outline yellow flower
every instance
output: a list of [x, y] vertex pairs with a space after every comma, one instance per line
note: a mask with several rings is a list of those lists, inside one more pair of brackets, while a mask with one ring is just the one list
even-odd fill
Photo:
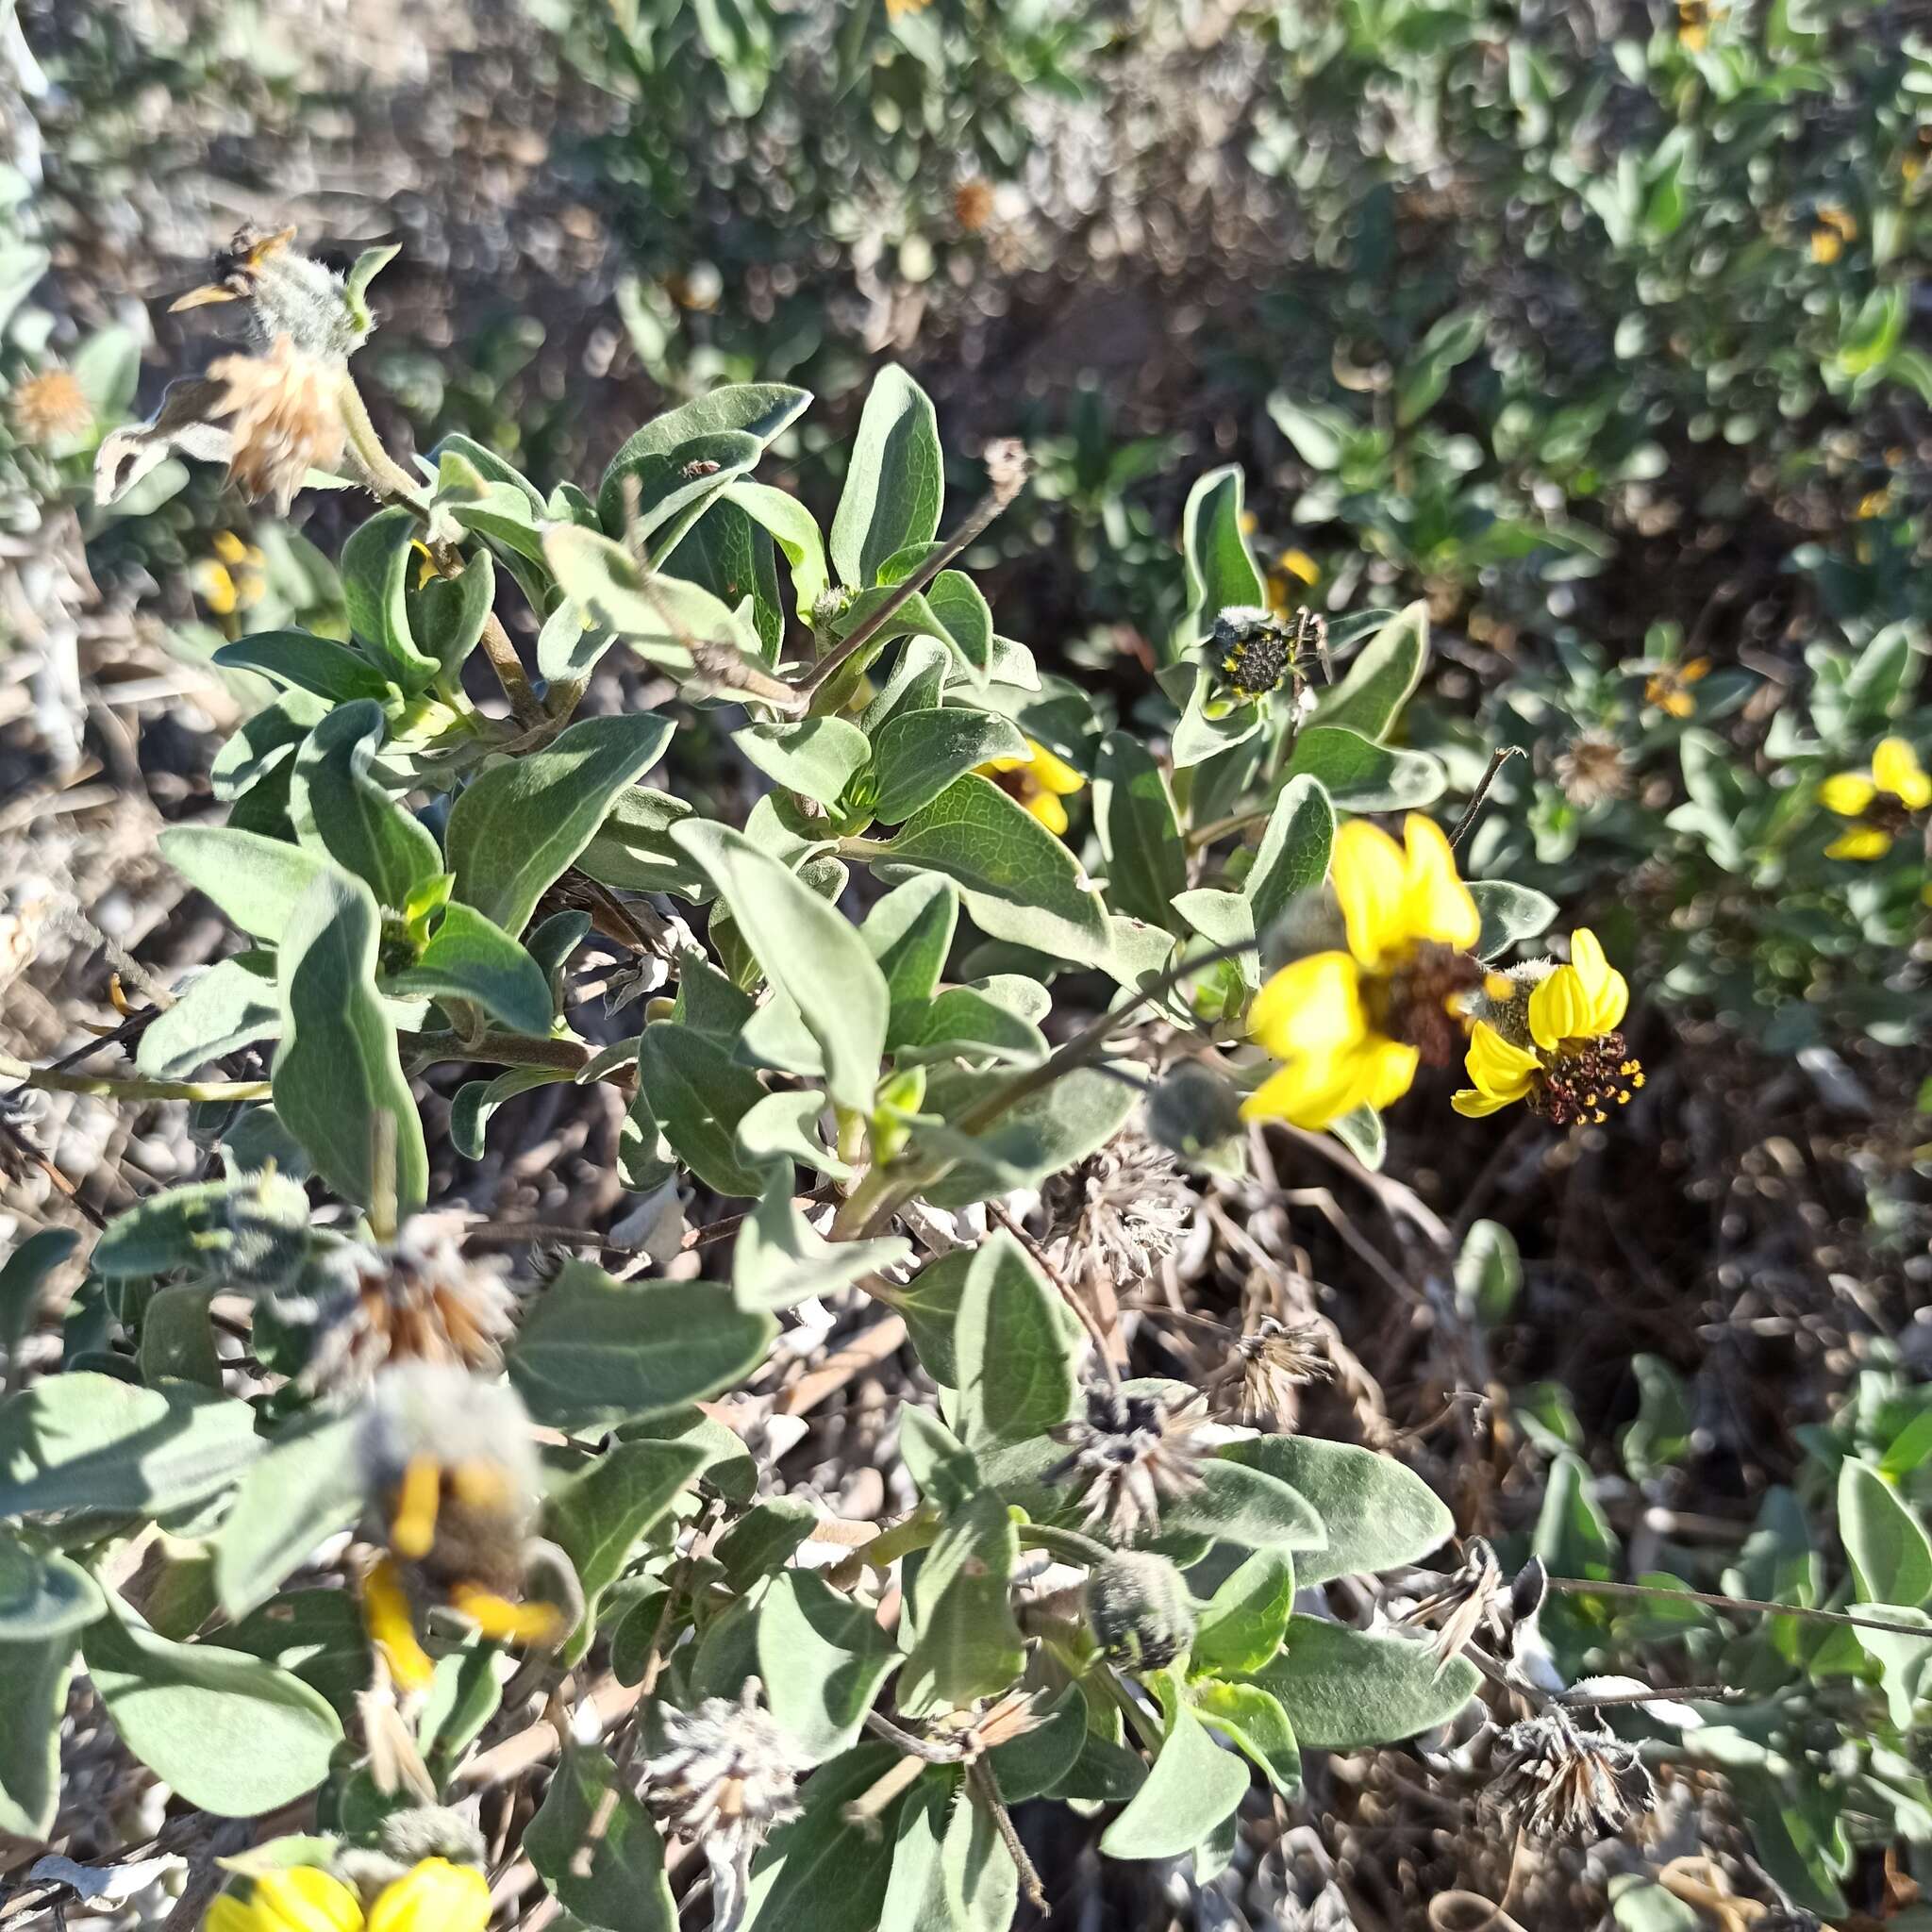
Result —
[[231, 531], [222, 530], [213, 534], [210, 544], [215, 556], [198, 560], [190, 571], [190, 583], [211, 614], [222, 617], [231, 616], [258, 603], [265, 592], [264, 554]]
[[1679, 18], [1678, 40], [1687, 52], [1701, 52], [1707, 45], [1710, 25], [1727, 11], [1726, 7], [1707, 5], [1707, 0], [1678, 0], [1677, 9]]
[[1903, 739], [1889, 736], [1875, 747], [1869, 771], [1837, 773], [1824, 781], [1819, 790], [1820, 802], [1837, 816], [1861, 821], [1842, 832], [1824, 849], [1827, 857], [1865, 861], [1882, 858], [1905, 826], [1908, 815], [1932, 804], [1932, 783], [1911, 745]]
[[1846, 209], [1835, 204], [1824, 204], [1815, 209], [1809, 235], [1809, 251], [1814, 263], [1826, 266], [1839, 258], [1846, 242], [1856, 240], [1858, 233], [1858, 223]]
[[1644, 692], [1645, 702], [1678, 719], [1690, 718], [1695, 710], [1695, 700], [1688, 687], [1703, 679], [1711, 668], [1708, 658], [1699, 657], [1682, 665], [1663, 664], [1647, 679]]
[[1278, 617], [1288, 618], [1295, 608], [1299, 594], [1298, 586], [1312, 586], [1320, 580], [1320, 569], [1312, 558], [1298, 548], [1290, 547], [1279, 553], [1266, 577], [1267, 607]]
[[492, 1910], [489, 1886], [481, 1871], [439, 1857], [422, 1860], [401, 1878], [391, 1883], [376, 1898], [368, 1916], [367, 1932], [483, 1932]]
[[979, 774], [992, 779], [1018, 800], [1031, 815], [1057, 837], [1065, 837], [1070, 821], [1063, 800], [1084, 789], [1086, 778], [1050, 750], [1028, 738], [1028, 757], [993, 759], [977, 768]]
[[208, 1907], [204, 1932], [363, 1932], [364, 1917], [354, 1890], [326, 1872], [311, 1867], [297, 1867], [264, 1874], [253, 1881], [246, 1900], [225, 1894]]
[[1571, 961], [1541, 974], [1522, 999], [1522, 987], [1507, 974], [1487, 979], [1464, 1065], [1474, 1086], [1452, 1096], [1456, 1111], [1478, 1118], [1520, 1101], [1558, 1126], [1606, 1120], [1608, 1103], [1624, 1104], [1643, 1082], [1641, 1064], [1628, 1055], [1620, 1027], [1629, 1001], [1624, 976], [1611, 968], [1592, 932], [1579, 928], [1571, 939]]
[[1361, 1106], [1387, 1107], [1407, 1090], [1422, 1059], [1448, 1060], [1460, 1035], [1455, 1014], [1462, 992], [1481, 976], [1468, 952], [1479, 932], [1479, 916], [1441, 829], [1418, 813], [1407, 816], [1402, 845], [1365, 820], [1351, 820], [1336, 838], [1331, 874], [1348, 947], [1307, 956], [1279, 970], [1257, 996], [1250, 1012], [1249, 1035], [1283, 1064], [1243, 1105], [1248, 1119], [1282, 1119], [1316, 1130]]

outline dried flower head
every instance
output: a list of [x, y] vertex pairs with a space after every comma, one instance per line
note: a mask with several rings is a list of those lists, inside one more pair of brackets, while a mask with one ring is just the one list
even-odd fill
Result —
[[974, 177], [960, 184], [955, 192], [955, 216], [961, 229], [968, 233], [977, 233], [986, 227], [994, 214], [995, 199], [992, 188], [982, 178]]
[[1521, 1814], [1524, 1824], [1534, 1836], [1591, 1840], [1618, 1834], [1656, 1808], [1655, 1786], [1635, 1746], [1623, 1742], [1607, 1730], [1581, 1724], [1562, 1706], [1554, 1705], [1500, 1732], [1490, 1799], [1497, 1807]]
[[467, 1257], [459, 1245], [460, 1216], [446, 1213], [414, 1215], [385, 1248], [347, 1241], [321, 1256], [294, 1290], [271, 1303], [279, 1316], [309, 1330], [313, 1340], [303, 1381], [309, 1388], [337, 1390], [364, 1388], [380, 1369], [396, 1362], [420, 1361], [491, 1373], [500, 1366], [500, 1345], [512, 1331], [515, 1304], [506, 1259]]
[[1084, 1416], [1058, 1426], [1049, 1433], [1071, 1453], [1044, 1473], [1046, 1482], [1079, 1485], [1085, 1524], [1090, 1528], [1104, 1523], [1109, 1534], [1122, 1542], [1159, 1528], [1160, 1507], [1198, 1489], [1207, 1450], [1194, 1437], [1206, 1419], [1198, 1395], [1175, 1408], [1155, 1391], [1093, 1387], [1087, 1391]]
[[645, 1799], [669, 1829], [702, 1847], [709, 1866], [714, 1892], [714, 1932], [731, 1932], [743, 1914], [751, 1858], [771, 1829], [799, 1814], [796, 1782], [810, 1766], [784, 1729], [758, 1705], [761, 1687], [756, 1677], [747, 1679], [739, 1701], [708, 1697], [689, 1712], [661, 1709], [666, 1747], [644, 1763]]
[[1234, 1342], [1227, 1369], [1227, 1378], [1237, 1382], [1236, 1412], [1245, 1424], [1284, 1425], [1293, 1412], [1295, 1391], [1312, 1382], [1325, 1379], [1334, 1372], [1322, 1342], [1322, 1324], [1312, 1320], [1286, 1324], [1269, 1315]]
[[341, 398], [342, 366], [299, 348], [284, 334], [262, 356], [228, 356], [210, 365], [210, 376], [225, 385], [225, 393], [211, 415], [233, 425], [229, 474], [250, 498], [271, 497], [285, 514], [310, 467], [332, 471], [341, 460], [345, 441]]
[[397, 1679], [411, 1689], [427, 1681], [431, 1667], [414, 1634], [417, 1607], [438, 1602], [453, 1606], [492, 1639], [541, 1643], [556, 1635], [560, 1618], [554, 1605], [520, 1601], [539, 1503], [539, 1469], [527, 1415], [513, 1390], [449, 1364], [416, 1361], [387, 1369], [375, 1378], [360, 1417], [357, 1446], [375, 1536], [389, 1551], [364, 1582], [364, 1612], [373, 1641], [383, 1650]]
[[13, 389], [9, 408], [16, 430], [24, 441], [38, 446], [48, 446], [81, 437], [92, 426], [94, 412], [77, 378], [66, 368], [54, 366], [23, 379]]
[[1586, 731], [1571, 741], [1553, 762], [1559, 787], [1570, 803], [1581, 811], [1626, 795], [1630, 785], [1627, 757], [1620, 743], [1609, 734], [1598, 731]]
[[1196, 1207], [1196, 1196], [1171, 1153], [1137, 1132], [1127, 1130], [1045, 1185], [1041, 1198], [1048, 1220], [1045, 1245], [1049, 1259], [1066, 1277], [1080, 1282], [1099, 1274], [1123, 1291], [1147, 1279], [1179, 1246]]
[[1399, 1621], [1410, 1624], [1433, 1623], [1439, 1627], [1431, 1647], [1441, 1670], [1463, 1650], [1479, 1629], [1487, 1628], [1492, 1638], [1502, 1642], [1507, 1629], [1503, 1571], [1487, 1539], [1472, 1537], [1467, 1543], [1464, 1564], [1447, 1579], [1442, 1588], [1417, 1601]]

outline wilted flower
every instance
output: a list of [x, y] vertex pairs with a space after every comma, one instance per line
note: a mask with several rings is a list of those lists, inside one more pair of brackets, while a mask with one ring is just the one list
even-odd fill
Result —
[[1824, 848], [1827, 857], [1864, 861], [1875, 860], [1886, 854], [1908, 822], [1909, 815], [1932, 803], [1932, 782], [1910, 743], [1893, 735], [1881, 741], [1874, 750], [1869, 770], [1841, 772], [1825, 779], [1819, 789], [1820, 802], [1834, 814], [1856, 821]]
[[1352, 819], [1337, 833], [1331, 874], [1349, 949], [1313, 953], [1285, 966], [1264, 985], [1250, 1008], [1249, 1033], [1283, 1065], [1246, 1102], [1242, 1112], [1251, 1119], [1279, 1118], [1311, 1130], [1323, 1127], [1362, 1105], [1385, 1108], [1407, 1090], [1421, 1062], [1448, 1063], [1462, 1037], [1457, 1012], [1461, 994], [1481, 977], [1468, 950], [1476, 941], [1481, 921], [1445, 835], [1432, 821], [1413, 812], [1406, 819], [1404, 846], [1365, 820]]
[[1227, 607], [1219, 613], [1206, 648], [1208, 660], [1234, 701], [1245, 705], [1303, 679], [1303, 665], [1309, 651], [1319, 651], [1325, 641], [1325, 622], [1319, 613], [1304, 609], [1278, 616], [1269, 608]]
[[995, 758], [977, 768], [979, 774], [991, 778], [1024, 807], [1044, 827], [1058, 837], [1064, 837], [1070, 823], [1064, 800], [1085, 788], [1086, 778], [1049, 749], [1029, 738], [1027, 757]]
[[512, 1331], [515, 1299], [508, 1284], [508, 1265], [502, 1257], [469, 1258], [456, 1238], [459, 1216], [425, 1213], [410, 1218], [386, 1248], [348, 1241], [320, 1256], [296, 1291], [277, 1297], [272, 1304], [280, 1316], [308, 1327], [314, 1339], [303, 1381], [315, 1389], [360, 1388], [386, 1365], [408, 1360], [488, 1371], [500, 1367], [500, 1345]]
[[1490, 974], [1466, 1008], [1475, 1021], [1465, 1064], [1474, 1086], [1455, 1093], [1451, 1102], [1458, 1113], [1478, 1118], [1520, 1100], [1557, 1126], [1605, 1122], [1609, 1106], [1626, 1104], [1644, 1080], [1641, 1063], [1629, 1055], [1620, 1024], [1628, 1004], [1627, 982], [1608, 963], [1593, 933], [1581, 927], [1572, 936], [1569, 965], [1536, 962], [1507, 974]]
[[1200, 1486], [1207, 1451], [1193, 1437], [1206, 1419], [1195, 1397], [1173, 1410], [1162, 1396], [1153, 1391], [1097, 1387], [1087, 1391], [1084, 1416], [1057, 1426], [1048, 1433], [1071, 1452], [1044, 1473], [1045, 1482], [1077, 1484], [1087, 1527], [1103, 1524], [1117, 1541], [1129, 1541], [1141, 1531], [1158, 1531], [1161, 1506], [1186, 1496]]
[[1645, 702], [1680, 720], [1690, 718], [1695, 711], [1695, 699], [1689, 687], [1702, 680], [1711, 668], [1709, 659], [1699, 657], [1681, 665], [1667, 663], [1659, 665], [1647, 678], [1644, 693]]
[[1470, 1538], [1462, 1566], [1449, 1577], [1441, 1589], [1417, 1601], [1399, 1620], [1405, 1624], [1436, 1623], [1438, 1631], [1431, 1647], [1441, 1669], [1460, 1653], [1479, 1629], [1485, 1628], [1500, 1642], [1507, 1629], [1503, 1572], [1491, 1545], [1484, 1537]]
[[414, 1361], [377, 1375], [362, 1416], [358, 1444], [364, 1483], [387, 1553], [365, 1579], [362, 1603], [369, 1633], [406, 1689], [426, 1684], [432, 1667], [414, 1633], [418, 1602], [445, 1602], [468, 1617], [488, 1638], [539, 1643], [555, 1636], [561, 1619], [555, 1605], [520, 1602], [538, 1506], [539, 1472], [527, 1417], [517, 1395], [504, 1384], [484, 1381], [457, 1366]]
[[1232, 1348], [1226, 1379], [1238, 1379], [1237, 1413], [1243, 1424], [1279, 1423], [1292, 1412], [1296, 1390], [1313, 1381], [1327, 1379], [1333, 1368], [1320, 1342], [1321, 1325], [1310, 1320], [1288, 1324], [1272, 1316], [1264, 1316], [1254, 1329], [1237, 1339]]
[[713, 1880], [713, 1932], [731, 1932], [743, 1912], [751, 1859], [770, 1830], [799, 1814], [796, 1781], [810, 1767], [781, 1725], [758, 1705], [761, 1684], [750, 1677], [738, 1701], [708, 1697], [689, 1712], [661, 1708], [666, 1747], [644, 1764], [645, 1798], [669, 1829], [703, 1848]]
[[982, 178], [974, 177], [960, 184], [956, 190], [954, 204], [956, 220], [965, 233], [977, 233], [986, 227], [994, 213], [995, 199], [992, 188]]
[[85, 435], [93, 424], [93, 410], [77, 378], [66, 368], [54, 366], [21, 380], [11, 391], [10, 411], [16, 430], [25, 441], [41, 446], [56, 444]]
[[1177, 1249], [1195, 1208], [1195, 1196], [1168, 1151], [1129, 1130], [1043, 1185], [1041, 1199], [1048, 1220], [1044, 1245], [1049, 1258], [1066, 1276], [1080, 1282], [1098, 1274], [1123, 1290], [1145, 1280]]
[[207, 1932], [483, 1932], [492, 1910], [488, 1881], [480, 1870], [432, 1857], [422, 1861], [378, 1892], [365, 1914], [356, 1891], [331, 1874], [311, 1866], [265, 1873], [252, 1881], [245, 1899], [231, 1894], [216, 1899], [206, 1916]]
[[1630, 786], [1626, 753], [1614, 738], [1601, 731], [1586, 731], [1571, 741], [1553, 762], [1556, 775], [1566, 799], [1581, 811], [1627, 794]]
[[1497, 1807], [1521, 1814], [1528, 1830], [1539, 1837], [1592, 1840], [1619, 1833], [1656, 1807], [1655, 1786], [1635, 1746], [1623, 1742], [1607, 1730], [1582, 1725], [1561, 1706], [1550, 1705], [1536, 1716], [1501, 1731], [1490, 1796]]

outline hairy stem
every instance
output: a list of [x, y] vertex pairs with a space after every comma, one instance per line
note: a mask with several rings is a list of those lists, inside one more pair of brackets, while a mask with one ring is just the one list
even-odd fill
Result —
[[221, 1102], [263, 1099], [271, 1094], [269, 1081], [175, 1081], [136, 1077], [125, 1079], [41, 1069], [0, 1054], [0, 1079], [14, 1079], [28, 1088], [121, 1101], [158, 1101]]

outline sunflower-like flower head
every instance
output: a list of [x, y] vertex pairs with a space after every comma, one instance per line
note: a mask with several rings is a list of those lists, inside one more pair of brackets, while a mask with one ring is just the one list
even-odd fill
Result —
[[1219, 613], [1206, 647], [1207, 661], [1229, 698], [1238, 704], [1251, 704], [1278, 690], [1302, 684], [1307, 653], [1319, 650], [1325, 641], [1325, 622], [1319, 613], [1305, 609], [1278, 612], [1267, 607], [1226, 608]]
[[388, 1551], [363, 1582], [364, 1622], [398, 1682], [411, 1690], [426, 1684], [433, 1669], [415, 1634], [417, 1606], [441, 1603], [456, 1608], [491, 1640], [542, 1643], [558, 1635], [562, 1619], [556, 1605], [521, 1601], [538, 1507], [539, 1471], [527, 1416], [513, 1391], [444, 1363], [410, 1362], [379, 1374], [362, 1413], [358, 1448], [376, 1534]]
[[376, 1892], [366, 1912], [357, 1891], [335, 1875], [317, 1867], [296, 1867], [263, 1874], [253, 1880], [245, 1895], [225, 1894], [209, 1906], [205, 1932], [483, 1932], [492, 1910], [488, 1881], [478, 1868], [435, 1857], [422, 1860]]
[[1641, 1063], [1629, 1055], [1621, 1025], [1629, 999], [1624, 976], [1610, 967], [1593, 933], [1581, 927], [1572, 936], [1570, 963], [1536, 962], [1506, 974], [1491, 974], [1464, 1007], [1474, 1021], [1465, 1064], [1474, 1086], [1452, 1096], [1457, 1112], [1474, 1118], [1520, 1101], [1558, 1126], [1605, 1122], [1609, 1107], [1626, 1104], [1644, 1080]]
[[1069, 815], [1064, 801], [1085, 788], [1086, 778], [1048, 748], [1028, 738], [1026, 758], [998, 758], [976, 768], [979, 774], [1000, 785], [1055, 837], [1064, 837], [1070, 825]]
[[1460, 999], [1482, 976], [1471, 953], [1481, 920], [1445, 836], [1430, 819], [1411, 813], [1405, 822], [1403, 845], [1365, 820], [1352, 820], [1336, 835], [1331, 874], [1348, 948], [1313, 953], [1286, 965], [1264, 985], [1249, 1011], [1249, 1034], [1283, 1064], [1243, 1105], [1250, 1119], [1279, 1119], [1317, 1130], [1364, 1104], [1384, 1108], [1409, 1088], [1420, 1063], [1448, 1064], [1461, 1041]]
[[1819, 790], [1820, 802], [1834, 814], [1854, 821], [1825, 849], [1826, 857], [1869, 862], [1884, 857], [1914, 814], [1932, 804], [1932, 779], [1924, 769], [1912, 745], [1894, 735], [1882, 740], [1874, 749], [1869, 769], [1839, 773], [1825, 779]]

